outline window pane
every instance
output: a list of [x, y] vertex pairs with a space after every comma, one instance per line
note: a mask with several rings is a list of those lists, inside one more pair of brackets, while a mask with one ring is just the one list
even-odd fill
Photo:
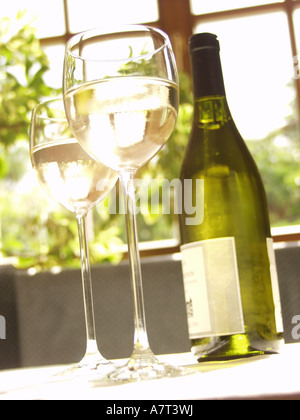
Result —
[[224, 76], [229, 105], [238, 128], [246, 141], [254, 157], [262, 175], [268, 199], [271, 224], [274, 227], [300, 224], [299, 210], [300, 202], [300, 142], [297, 118], [296, 96], [294, 85], [294, 68], [286, 17], [284, 13], [277, 12], [254, 17], [240, 18], [202, 24], [197, 27], [197, 32], [209, 31], [217, 34], [221, 44], [221, 53]]
[[84, 0], [84, 8], [82, 0], [68, 0], [69, 15], [70, 21], [70, 29], [73, 33], [78, 32], [99, 26], [104, 25], [123, 23], [141, 23], [157, 21], [159, 16], [157, 0], [125, 0], [111, 0], [105, 3], [105, 7], [100, 0]]
[[8, 1], [2, 2], [0, 16], [3, 17], [10, 17], [11, 19], [15, 19], [18, 10], [27, 10], [28, 19], [34, 19], [34, 25], [37, 29], [37, 36], [41, 38], [61, 35], [65, 33], [65, 25], [63, 4], [63, 0], [52, 0], [48, 2], [39, 0], [22, 0], [12, 0]]
[[[296, 40], [298, 52], [298, 55], [299, 56], [300, 52], [300, 8], [297, 8], [294, 13], [294, 24]], [[299, 57], [298, 58], [300, 62], [300, 60]]]
[[221, 46], [222, 65], [229, 104], [235, 120], [242, 134], [245, 139], [258, 139], [266, 137], [270, 132], [285, 125], [286, 117], [292, 114], [291, 104], [295, 97], [293, 74], [293, 63], [286, 17], [284, 13], [278, 12], [254, 17], [240, 18], [199, 24], [195, 32], [212, 32], [218, 35]]
[[48, 57], [49, 61], [49, 69], [44, 78], [46, 85], [55, 88], [62, 88], [63, 61], [64, 60], [65, 44], [54, 44], [56, 45], [48, 46], [44, 47], [44, 51], [45, 51]]
[[211, 0], [207, 1], [199, 0], [190, 0], [191, 8], [193, 14], [198, 14], [211, 13], [225, 10], [229, 10], [242, 8], [260, 5], [283, 2], [285, 0], [276, 0], [278, 1], [270, 0], [243, 0], [243, 2], [240, 0]]

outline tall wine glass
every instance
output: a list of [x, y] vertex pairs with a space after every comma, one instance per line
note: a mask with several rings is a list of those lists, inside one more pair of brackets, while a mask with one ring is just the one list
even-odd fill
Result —
[[116, 380], [127, 380], [150, 379], [181, 374], [181, 369], [162, 363], [155, 357], [149, 345], [146, 328], [140, 259], [137, 236], [134, 177], [136, 171], [152, 158], [167, 141], [175, 125], [178, 109], [178, 78], [176, 66], [170, 42], [166, 34], [159, 30], [141, 25], [129, 25], [107, 30], [96, 29], [73, 36], [68, 42], [65, 55], [63, 85], [66, 114], [72, 131], [82, 146], [98, 160], [118, 172], [125, 199], [126, 218], [129, 258], [131, 268], [135, 331], [133, 352], [127, 364], [113, 372], [110, 377]]
[[82, 282], [87, 340], [85, 357], [76, 365], [64, 372], [70, 374], [93, 371], [100, 375], [108, 373], [113, 369], [114, 365], [100, 354], [97, 346], [94, 315], [91, 276], [88, 247], [86, 233], [86, 217], [89, 210], [106, 197], [116, 183], [118, 176], [117, 172], [105, 166], [91, 157], [80, 145], [71, 133], [66, 118], [62, 99], [55, 99], [38, 105], [33, 109], [30, 133], [30, 154], [32, 165], [36, 172], [39, 183], [43, 188], [54, 200], [75, 214], [78, 226], [81, 261]]

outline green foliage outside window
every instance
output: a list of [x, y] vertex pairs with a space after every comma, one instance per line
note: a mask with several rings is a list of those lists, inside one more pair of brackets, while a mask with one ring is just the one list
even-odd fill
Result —
[[[30, 119], [30, 112], [35, 105], [39, 102], [41, 98], [56, 94], [56, 91], [46, 86], [43, 80], [44, 73], [48, 70], [48, 61], [46, 55], [41, 49], [38, 41], [35, 36], [35, 30], [25, 19], [24, 14], [19, 13], [15, 22], [5, 18], [0, 21], [0, 174], [1, 178], [7, 175], [15, 181], [22, 173], [19, 169], [18, 173], [12, 173], [12, 168], [8, 166], [7, 158], [10, 146], [14, 145], [19, 140], [23, 140], [28, 134], [28, 126]], [[13, 171], [17, 170], [16, 166], [13, 166]]]
[[[285, 126], [271, 133], [264, 140], [247, 142], [248, 146], [256, 161], [263, 179], [268, 199], [271, 227], [277, 227], [295, 225], [300, 225], [300, 146], [299, 129], [296, 113], [288, 117]], [[291, 108], [296, 110], [296, 105]]]

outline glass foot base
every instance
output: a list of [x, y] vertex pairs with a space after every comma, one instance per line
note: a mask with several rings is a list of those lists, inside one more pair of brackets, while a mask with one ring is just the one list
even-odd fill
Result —
[[78, 364], [72, 365], [70, 367], [55, 375], [56, 379], [60, 377], [64, 379], [74, 378], [78, 378], [84, 376], [89, 377], [93, 376], [98, 378], [107, 377], [110, 373], [114, 371], [115, 367], [114, 363], [107, 360], [100, 355], [88, 355], [83, 358]]
[[149, 354], [133, 354], [129, 360], [124, 366], [118, 367], [111, 373], [109, 374], [109, 378], [114, 381], [121, 381], [126, 382], [144, 380], [149, 380], [172, 377], [177, 377], [195, 373], [195, 372], [188, 368], [175, 366], [165, 363], [161, 362], [151, 353]]

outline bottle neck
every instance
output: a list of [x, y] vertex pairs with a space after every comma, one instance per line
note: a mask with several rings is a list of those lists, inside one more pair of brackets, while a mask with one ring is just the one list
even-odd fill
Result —
[[213, 95], [209, 95], [211, 96], [195, 99], [194, 112], [195, 124], [200, 128], [211, 130], [215, 130], [219, 129], [230, 121], [232, 120], [225, 96]]
[[193, 88], [194, 98], [197, 99], [204, 97], [215, 96], [221, 96], [226, 97], [225, 89], [220, 58], [219, 52], [218, 48], [208, 47], [196, 50], [191, 53], [191, 65], [193, 81]]
[[213, 130], [218, 129], [229, 121], [231, 117], [227, 102], [223, 77], [220, 57], [218, 48], [214, 47], [206, 47], [193, 50], [191, 53], [191, 59], [193, 82], [193, 91], [195, 103], [195, 112], [194, 114], [197, 126], [203, 128]]

